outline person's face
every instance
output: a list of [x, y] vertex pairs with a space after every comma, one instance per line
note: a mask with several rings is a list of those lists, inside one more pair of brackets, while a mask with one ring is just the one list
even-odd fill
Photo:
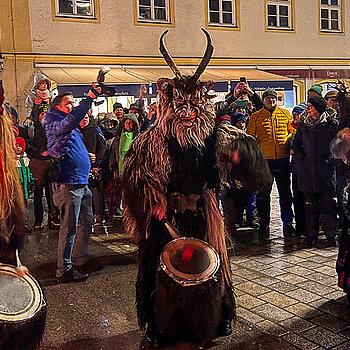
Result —
[[17, 155], [21, 155], [23, 151], [23, 147], [18, 143], [17, 144], [16, 142], [15, 149]]
[[80, 126], [82, 128], [84, 128], [89, 124], [90, 120], [89, 114], [86, 114], [82, 120], [81, 119]]
[[46, 82], [42, 82], [41, 84], [40, 82], [39, 89], [39, 90], [43, 91], [47, 89], [47, 83]]
[[236, 125], [237, 128], [243, 130], [245, 129], [246, 125], [246, 124], [243, 120], [239, 120]]
[[277, 104], [277, 100], [275, 96], [267, 96], [263, 99], [263, 103], [266, 109], [269, 110], [274, 110], [276, 108]]
[[248, 94], [240, 94], [238, 98], [236, 99], [239, 100], [248, 100], [249, 102], [249, 98]]
[[131, 109], [130, 108], [129, 113], [134, 114], [138, 117], [139, 115], [139, 111], [135, 109]]
[[132, 120], [130, 119], [126, 119], [124, 123], [124, 127], [127, 132], [129, 132], [133, 130], [134, 124]]
[[308, 116], [316, 120], [319, 118], [320, 113], [316, 110], [312, 104], [307, 103], [307, 110]]
[[297, 125], [300, 121], [300, 114], [296, 112], [294, 112], [292, 114], [293, 120]]
[[114, 113], [118, 119], [119, 120], [123, 117], [124, 113], [124, 112], [123, 108], [120, 107], [118, 108], [114, 111]]
[[67, 114], [69, 114], [72, 110], [74, 107], [74, 103], [73, 96], [71, 95], [67, 95], [69, 96], [64, 96], [60, 104], [55, 107], [57, 109]]
[[339, 105], [337, 97], [331, 97], [326, 100], [328, 106], [335, 109], [336, 110], [340, 109], [339, 108]]
[[313, 96], [319, 96], [318, 93], [314, 92], [316, 91], [311, 90], [307, 92], [307, 99], [308, 99]]

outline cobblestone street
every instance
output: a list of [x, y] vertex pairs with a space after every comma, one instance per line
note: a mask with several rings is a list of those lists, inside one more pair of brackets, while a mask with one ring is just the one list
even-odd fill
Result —
[[[337, 286], [335, 267], [337, 248], [305, 248], [300, 239], [284, 240], [282, 233], [282, 225], [277, 217], [278, 207], [276, 194], [274, 191], [272, 228], [269, 240], [259, 241], [255, 231], [247, 229], [239, 229], [235, 237], [235, 247], [230, 249], [234, 285], [237, 298], [237, 320], [231, 336], [219, 339], [207, 348], [212, 349], [270, 349], [350, 349], [350, 315], [345, 295]], [[112, 230], [108, 227], [101, 228], [92, 236], [91, 251], [96, 267], [87, 282], [67, 285], [57, 284], [55, 277], [57, 231], [40, 231], [28, 235], [26, 248], [22, 254], [24, 263], [28, 265], [32, 274], [40, 280], [44, 287], [49, 307], [45, 337], [41, 349], [64, 350], [120, 350], [147, 349], [142, 339], [142, 333], [138, 328], [134, 303], [137, 260], [135, 245], [128, 240], [119, 223]], [[198, 349], [193, 346], [181, 344], [170, 349]]]

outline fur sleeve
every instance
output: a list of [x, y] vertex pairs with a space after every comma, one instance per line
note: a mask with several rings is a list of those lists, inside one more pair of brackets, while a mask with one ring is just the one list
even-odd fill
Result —
[[[263, 191], [267, 189], [272, 183], [272, 176], [262, 151], [254, 138], [241, 130], [236, 128], [231, 125], [222, 123], [218, 128], [217, 132], [216, 151], [217, 164], [219, 169], [220, 178], [223, 183], [230, 185], [239, 183], [250, 192]], [[240, 159], [238, 164], [232, 163], [232, 154], [237, 151]]]
[[147, 225], [150, 219], [151, 212], [155, 205], [159, 204], [165, 208], [167, 207], [166, 196], [166, 190], [168, 182], [168, 175], [171, 168], [170, 159], [166, 142], [158, 129], [152, 128], [141, 135], [133, 142], [124, 160], [123, 189], [125, 206], [124, 217], [124, 222], [126, 229], [131, 237], [138, 241], [144, 237]]

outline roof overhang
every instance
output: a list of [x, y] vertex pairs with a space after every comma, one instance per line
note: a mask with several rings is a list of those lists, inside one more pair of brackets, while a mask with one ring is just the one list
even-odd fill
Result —
[[[112, 65], [109, 72], [106, 76], [105, 83], [114, 85], [121, 84], [147, 84], [156, 82], [160, 77], [173, 78], [174, 74], [168, 66], [140, 66]], [[95, 81], [100, 66], [96, 65], [50, 64], [35, 64], [35, 68], [43, 73], [58, 85], [88, 85]], [[208, 66], [200, 79], [203, 81], [213, 80], [217, 82], [232, 81], [238, 81], [241, 76], [245, 76], [248, 81], [291, 81], [294, 79], [270, 73], [260, 70], [250, 66], [244, 67]], [[193, 75], [197, 67], [195, 66], [180, 66], [178, 67], [183, 75]]]

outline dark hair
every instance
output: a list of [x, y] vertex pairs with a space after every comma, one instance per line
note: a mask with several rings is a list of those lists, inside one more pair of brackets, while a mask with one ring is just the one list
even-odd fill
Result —
[[56, 108], [54, 107], [60, 105], [64, 97], [69, 96], [73, 96], [72, 92], [66, 91], [68, 92], [59, 93], [53, 100], [52, 104], [52, 108]]

